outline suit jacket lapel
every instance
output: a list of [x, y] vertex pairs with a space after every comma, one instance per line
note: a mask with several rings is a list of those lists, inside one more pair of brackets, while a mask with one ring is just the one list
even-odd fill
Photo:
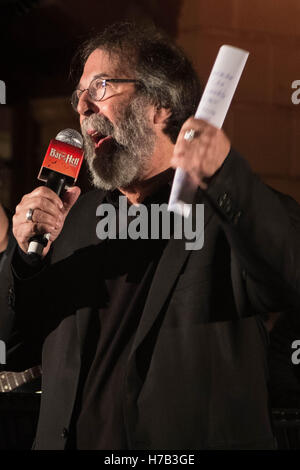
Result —
[[[181, 270], [191, 253], [192, 252], [185, 248], [186, 239], [177, 239], [171, 238], [166, 246], [154, 276], [147, 298], [139, 326], [135, 338], [131, 352], [133, 354], [134, 352], [142, 342], [150, 330], [161, 310], [179, 275]], [[77, 313], [76, 319], [79, 342], [82, 349], [91, 317], [91, 311], [88, 309], [81, 309]], [[206, 203], [204, 210], [204, 230], [210, 220], [214, 212], [209, 203]], [[197, 203], [203, 203], [201, 190], [199, 190], [196, 199]]]
[[[186, 239], [177, 239], [171, 238], [166, 246], [154, 276], [147, 298], [141, 319], [131, 351], [131, 356], [142, 342], [150, 330], [161, 310], [179, 275], [181, 270], [191, 253], [192, 252], [185, 248]], [[213, 215], [213, 211], [210, 204], [206, 203], [204, 210], [204, 230]]]

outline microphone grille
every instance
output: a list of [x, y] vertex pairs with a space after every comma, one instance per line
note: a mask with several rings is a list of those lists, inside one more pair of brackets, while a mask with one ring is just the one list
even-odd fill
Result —
[[77, 131], [73, 129], [65, 129], [61, 131], [60, 131], [55, 138], [55, 139], [73, 146], [80, 148], [82, 148], [83, 144], [83, 140], [81, 134]]

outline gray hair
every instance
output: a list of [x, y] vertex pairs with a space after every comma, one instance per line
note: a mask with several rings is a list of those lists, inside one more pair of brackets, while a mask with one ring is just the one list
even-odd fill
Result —
[[174, 144], [181, 127], [185, 120], [195, 113], [201, 94], [201, 89], [198, 77], [190, 61], [179, 47], [172, 42], [164, 33], [153, 27], [142, 27], [134, 23], [125, 23], [116, 23], [109, 26], [102, 32], [84, 42], [77, 52], [72, 63], [72, 74], [78, 78], [81, 74], [85, 63], [90, 54], [97, 49], [101, 49], [117, 58], [120, 66], [130, 68], [139, 82], [136, 86], [136, 92], [146, 97], [150, 103], [160, 108], [165, 108], [171, 111], [170, 115], [166, 122], [164, 132]]

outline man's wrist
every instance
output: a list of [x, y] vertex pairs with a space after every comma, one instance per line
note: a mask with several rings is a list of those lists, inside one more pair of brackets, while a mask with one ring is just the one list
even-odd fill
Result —
[[43, 258], [37, 255], [33, 255], [25, 253], [18, 245], [12, 259], [12, 268], [14, 273], [17, 278], [22, 279], [26, 279], [34, 276], [40, 272], [43, 268], [49, 264], [50, 256], [49, 254]]

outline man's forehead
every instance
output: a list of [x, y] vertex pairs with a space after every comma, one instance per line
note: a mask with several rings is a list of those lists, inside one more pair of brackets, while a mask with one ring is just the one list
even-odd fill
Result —
[[121, 73], [121, 69], [126, 69], [124, 64], [122, 68], [122, 61], [119, 55], [110, 53], [104, 50], [100, 49], [96, 49], [90, 54], [85, 63], [82, 75], [80, 79], [80, 85], [86, 85], [95, 78], [120, 78], [116, 76]]

